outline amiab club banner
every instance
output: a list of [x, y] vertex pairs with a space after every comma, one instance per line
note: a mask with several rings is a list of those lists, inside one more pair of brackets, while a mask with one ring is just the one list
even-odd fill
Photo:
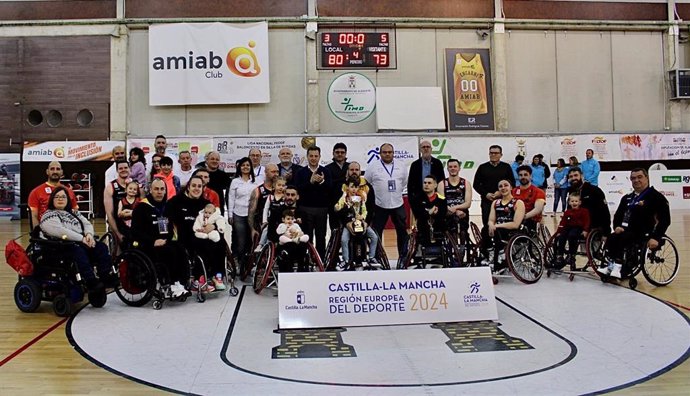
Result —
[[280, 329], [379, 325], [473, 321], [498, 319], [495, 293], [489, 267], [453, 269], [430, 269], [407, 271], [323, 272], [309, 273], [290, 273], [280, 274], [279, 302], [279, 325]]
[[149, 102], [151, 106], [164, 105], [215, 104], [267, 103], [270, 101], [269, 76], [268, 24], [265, 22], [240, 24], [210, 23], [187, 23], [152, 25], [149, 30]]

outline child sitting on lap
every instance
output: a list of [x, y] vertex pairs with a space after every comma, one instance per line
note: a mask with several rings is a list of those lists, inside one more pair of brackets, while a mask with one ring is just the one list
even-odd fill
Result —
[[295, 221], [295, 211], [291, 209], [287, 209], [283, 212], [282, 219], [282, 223], [278, 226], [276, 231], [279, 236], [279, 243], [282, 245], [289, 243], [307, 243], [310, 237], [303, 233], [300, 227]]
[[561, 269], [566, 264], [575, 265], [575, 255], [577, 251], [580, 236], [586, 237], [590, 227], [590, 218], [588, 210], [581, 206], [581, 198], [578, 193], [572, 192], [567, 200], [570, 208], [565, 211], [558, 227], [558, 232], [559, 236], [557, 241], [556, 250], [556, 257], [560, 257], [564, 254], [566, 240], [568, 244], [568, 256], [564, 262], [558, 265]]
[[[219, 242], [221, 238], [220, 233], [224, 232], [225, 228], [225, 219], [221, 214], [220, 209], [215, 207], [213, 204], [209, 203], [199, 213], [195, 221], [194, 226], [195, 236], [200, 239], [209, 239], [214, 242]], [[204, 227], [212, 223], [216, 228], [208, 233], [204, 232]]]

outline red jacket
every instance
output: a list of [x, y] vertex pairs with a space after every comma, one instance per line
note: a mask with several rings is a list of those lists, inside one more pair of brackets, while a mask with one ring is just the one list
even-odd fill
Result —
[[565, 211], [561, 220], [558, 227], [560, 229], [567, 228], [571, 228], [578, 227], [583, 229], [583, 231], [589, 231], [590, 225], [590, 219], [589, 212], [585, 207], [580, 207], [576, 209], [569, 209]]

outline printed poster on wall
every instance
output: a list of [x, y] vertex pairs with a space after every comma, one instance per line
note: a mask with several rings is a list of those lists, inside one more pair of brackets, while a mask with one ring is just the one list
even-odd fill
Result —
[[149, 102], [151, 106], [166, 105], [214, 104], [265, 103], [270, 102], [269, 76], [268, 24], [264, 22], [239, 24], [213, 23], [185, 23], [152, 25], [149, 29]]
[[19, 217], [19, 212], [18, 204], [20, 199], [20, 154], [16, 153], [4, 153], [0, 155], [0, 216], [6, 216]]
[[650, 186], [652, 186], [665, 196], [669, 202], [671, 210], [682, 209], [690, 209], [690, 170], [667, 170], [663, 171], [649, 171]]
[[492, 86], [489, 49], [460, 49], [450, 48], [445, 50], [446, 89], [447, 97], [448, 128], [450, 131], [457, 130], [494, 130]]
[[572, 135], [551, 137], [550, 164], [555, 164], [559, 158], [563, 158], [568, 164], [568, 160], [571, 156], [575, 156], [580, 163], [586, 159], [586, 150], [591, 149], [594, 151], [594, 158], [600, 161], [620, 161], [622, 157], [620, 146], [617, 136], [613, 135], [597, 134], [590, 134], [586, 135]]

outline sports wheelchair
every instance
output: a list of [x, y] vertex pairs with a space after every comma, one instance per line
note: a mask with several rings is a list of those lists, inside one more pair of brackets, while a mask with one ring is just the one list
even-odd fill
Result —
[[[30, 237], [26, 252], [33, 268], [27, 272], [22, 271], [14, 288], [14, 301], [19, 310], [28, 313], [35, 312], [39, 307], [42, 301], [51, 301], [56, 315], [63, 317], [69, 316], [73, 311], [73, 305], [82, 301], [86, 294], [93, 307], [100, 308], [104, 306], [107, 300], [106, 290], [103, 284], [88, 289], [77, 267], [76, 263], [68, 252], [70, 247], [79, 243], [52, 239], [44, 239], [40, 237], [40, 229], [33, 226], [30, 208], [23, 203], [20, 208], [28, 212], [30, 232]], [[98, 240], [109, 246], [112, 235], [106, 234]]]
[[[496, 262], [500, 265], [505, 263], [505, 267], [498, 270], [494, 269], [494, 276], [492, 277], [494, 284], [498, 283], [498, 279], [495, 275], [500, 275], [506, 268], [520, 281], [526, 284], [532, 284], [537, 282], [541, 277], [544, 271], [541, 243], [538, 236], [540, 232], [549, 232], [547, 231], [541, 231], [537, 226], [537, 234], [531, 232], [524, 226], [519, 229], [512, 232], [507, 240], [502, 241], [505, 246], [501, 252], [497, 252]], [[483, 242], [483, 238], [481, 233], [477, 234], [478, 228], [473, 222], [471, 226], [474, 235], [477, 240], [477, 245], [482, 246]]]
[[[120, 285], [115, 291], [120, 300], [129, 306], [138, 307], [144, 306], [153, 299], [152, 307], [157, 310], [161, 309], [165, 300], [184, 302], [190, 294], [184, 294], [177, 297], [173, 297], [170, 286], [170, 278], [167, 268], [160, 263], [154, 263], [148, 255], [135, 247], [130, 247], [122, 252], [115, 260], [115, 264], [119, 271]], [[225, 267], [225, 278], [228, 284], [227, 290], [232, 297], [238, 295], [238, 290], [235, 284], [236, 272], [236, 262], [226, 242]], [[190, 270], [190, 275], [193, 268], [200, 268], [206, 280], [210, 280], [203, 260], [199, 255], [185, 252], [186, 260]], [[198, 302], [205, 302], [209, 284], [200, 284], [196, 290], [196, 298]], [[192, 289], [191, 284], [187, 284], [187, 290]]]
[[[574, 281], [575, 272], [586, 272], [590, 268], [596, 272], [597, 267], [594, 262], [598, 254], [602, 251], [605, 238], [604, 232], [599, 229], [593, 229], [584, 237], [580, 236], [576, 253], [573, 257], [565, 257], [557, 252], [557, 241], [561, 234], [558, 232], [549, 239], [544, 249], [543, 257], [546, 270], [547, 278], [554, 274], [567, 273], [570, 281]], [[564, 251], [567, 249], [569, 242], [565, 242]], [[568, 267], [567, 271], [564, 267]]]
[[[678, 250], [673, 240], [664, 234], [659, 242], [659, 246], [655, 249], [648, 249], [647, 244], [648, 236], [624, 250], [623, 257], [624, 262], [623, 265], [622, 280], [628, 279], [629, 287], [634, 290], [637, 286], [638, 282], [635, 277], [641, 272], [646, 280], [651, 284], [658, 287], [665, 286], [671, 283], [677, 275], [679, 267], [679, 259]], [[604, 243], [600, 243], [599, 250], [593, 251], [592, 262], [592, 266], [602, 282], [607, 282], [615, 278], [601, 273], [595, 270], [609, 263], [609, 261]]]
[[[346, 270], [355, 270], [361, 262], [363, 269], [377, 269], [390, 270], [390, 264], [382, 242], [381, 236], [379, 236], [375, 257], [380, 265], [380, 268], [376, 266], [369, 266], [367, 263], [368, 242], [365, 232], [356, 232], [351, 235], [349, 243], [350, 258], [350, 262], [346, 264]], [[341, 240], [342, 234], [347, 229], [342, 226], [336, 229], [332, 229], [326, 250], [325, 267], [326, 271], [335, 271], [337, 263], [341, 261], [340, 249], [341, 251]]]
[[434, 232], [427, 245], [420, 243], [420, 239], [417, 228], [413, 230], [408, 239], [407, 245], [405, 249], [407, 253], [398, 263], [398, 269], [406, 269], [410, 268], [423, 269], [429, 267], [442, 268], [459, 267], [466, 263], [463, 259], [463, 253], [460, 248], [457, 237], [452, 235], [449, 231], [439, 232]]
[[302, 266], [309, 272], [324, 272], [324, 267], [322, 261], [311, 241], [306, 243], [307, 252], [302, 263], [297, 262], [288, 255], [286, 251], [280, 248], [275, 242], [269, 241], [262, 249], [256, 262], [256, 267], [253, 278], [253, 290], [259, 295], [265, 288], [270, 287], [274, 288], [278, 286], [279, 270], [280, 264], [286, 264], [284, 260], [292, 261], [293, 270], [296, 266], [298, 270]]

